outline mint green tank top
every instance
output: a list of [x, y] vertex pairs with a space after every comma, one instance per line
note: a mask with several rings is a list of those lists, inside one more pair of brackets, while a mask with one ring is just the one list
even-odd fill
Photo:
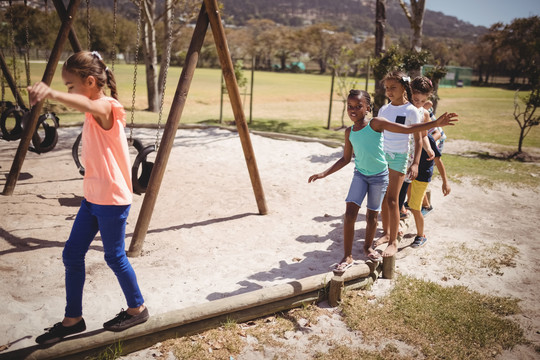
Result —
[[371, 128], [370, 123], [362, 129], [358, 131], [351, 130], [349, 137], [355, 156], [355, 168], [361, 173], [368, 176], [375, 175], [387, 170], [388, 166], [384, 152], [384, 137], [382, 132], [377, 132]]

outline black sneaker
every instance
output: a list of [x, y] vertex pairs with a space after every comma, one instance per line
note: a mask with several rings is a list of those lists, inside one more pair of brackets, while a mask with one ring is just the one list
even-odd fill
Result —
[[136, 315], [130, 315], [125, 311], [123, 310], [112, 319], [108, 321], [103, 324], [104, 329], [117, 332], [125, 330], [133, 326], [143, 323], [147, 321], [149, 317], [149, 313], [146, 307], [140, 314]]
[[36, 338], [36, 342], [39, 344], [53, 344], [60, 341], [65, 337], [69, 335], [75, 334], [86, 330], [86, 325], [84, 319], [81, 319], [77, 324], [67, 327], [63, 326], [61, 322], [55, 324], [53, 327], [44, 329], [48, 332], [41, 335]]

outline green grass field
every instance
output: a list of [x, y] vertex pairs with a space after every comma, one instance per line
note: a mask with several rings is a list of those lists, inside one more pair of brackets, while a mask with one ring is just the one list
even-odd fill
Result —
[[[340, 131], [343, 102], [335, 95], [332, 103], [331, 130], [326, 130], [329, 110], [331, 77], [323, 75], [264, 72], [257, 71], [254, 75], [253, 106], [251, 129], [287, 133], [343, 141], [343, 131]], [[439, 92], [440, 100], [438, 112], [451, 111], [459, 114], [459, 125], [445, 128], [449, 138], [485, 142], [499, 145], [506, 151], [517, 151], [519, 127], [513, 116], [514, 104], [514, 91], [496, 88], [467, 87], [463, 88], [442, 88]], [[492, 182], [521, 183], [534, 186], [540, 185], [540, 171], [537, 165], [491, 159], [455, 157], [447, 156], [447, 164], [451, 164], [453, 174], [486, 177]], [[220, 69], [196, 69], [181, 120], [182, 124], [200, 123], [215, 124], [219, 122], [220, 112]], [[134, 122], [138, 124], [158, 124], [158, 114], [144, 111], [147, 107], [144, 66], [139, 65], [135, 103]], [[127, 120], [130, 124], [133, 86], [133, 65], [116, 64], [115, 71], [120, 99], [128, 113]], [[168, 114], [181, 73], [181, 68], [171, 67], [169, 71], [162, 124], [166, 122]], [[540, 148], [540, 128], [533, 128], [524, 141], [524, 151]], [[56, 108], [62, 125], [82, 122], [81, 114], [67, 110], [60, 111]], [[31, 63], [32, 82], [40, 80], [45, 67], [45, 63]], [[229, 123], [234, 119], [228, 97], [224, 94], [223, 123]], [[53, 89], [65, 90], [61, 79], [59, 66], [52, 84]], [[249, 120], [249, 96], [243, 94], [245, 118]], [[358, 88], [365, 88], [365, 80], [359, 79]], [[344, 122], [348, 127], [351, 123], [345, 113]], [[249, 79], [252, 73], [247, 69], [243, 74]], [[373, 92], [373, 83], [370, 83], [368, 91]], [[8, 100], [11, 95], [6, 88]]]
[[[331, 77], [323, 75], [279, 73], [256, 71], [255, 76], [253, 98], [252, 128], [279, 131], [329, 138], [342, 138], [342, 133], [335, 134], [333, 130], [325, 130], [328, 120], [330, 87]], [[514, 91], [495, 88], [466, 87], [464, 88], [442, 88], [439, 92], [441, 99], [438, 112], [451, 111], [458, 113], [460, 117], [460, 125], [446, 129], [450, 138], [479, 141], [517, 147], [519, 128], [513, 116]], [[220, 69], [197, 69], [190, 90], [181, 121], [183, 123], [215, 122], [220, 117]], [[157, 114], [142, 111], [147, 107], [144, 68], [139, 64], [136, 94], [136, 123], [157, 123]], [[117, 65], [115, 67], [120, 100], [128, 110], [132, 107], [133, 65]], [[181, 68], [171, 67], [168, 77], [164, 116], [165, 122], [180, 76]], [[331, 128], [339, 128], [341, 123], [342, 102], [334, 95]], [[540, 147], [540, 131], [533, 129], [525, 140], [525, 147]], [[39, 80], [45, 67], [45, 63], [32, 63], [32, 81]], [[223, 121], [233, 121], [233, 116], [227, 95], [224, 96]], [[57, 89], [64, 90], [59, 69], [51, 85]], [[79, 115], [68, 114], [61, 116], [64, 124], [74, 121], [79, 121]], [[246, 103], [244, 109], [247, 119], [249, 119], [249, 96], [245, 96]], [[359, 88], [365, 88], [365, 80], [360, 79]], [[250, 79], [251, 72], [247, 70], [243, 73]], [[350, 126], [350, 122], [345, 114], [345, 124]], [[368, 91], [373, 91], [371, 82]]]

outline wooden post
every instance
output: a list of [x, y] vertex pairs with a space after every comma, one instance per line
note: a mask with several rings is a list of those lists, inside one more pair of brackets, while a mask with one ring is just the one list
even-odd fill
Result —
[[166, 166], [174, 141], [182, 113], [184, 108], [191, 83], [208, 26], [209, 22], [203, 2], [201, 8], [186, 57], [185, 65], [184, 65], [174, 97], [154, 164], [134, 232], [128, 253], [128, 256], [136, 257], [141, 255], [143, 242], [147, 232], [152, 214], [160, 187], [165, 171]]
[[328, 297], [328, 302], [331, 307], [335, 307], [338, 306], [340, 299], [341, 301], [342, 295], [342, 290], [344, 286], [344, 278], [340, 275], [334, 275], [331, 280], [330, 283]]
[[[72, 48], [74, 52], [79, 52], [83, 50], [82, 47], [74, 30], [71, 27], [68, 37]], [[53, 0], [53, 3], [55, 7], [57, 13], [59, 17], [62, 22], [66, 21], [67, 17], [67, 14], [66, 9], [62, 1], [60, 0]]]
[[331, 118], [333, 101], [333, 96], [335, 77], [335, 69], [332, 70], [331, 85], [330, 94], [329, 109], [327, 125], [327, 129], [330, 129], [331, 122]]
[[254, 71], [255, 63], [254, 56], [252, 56], [251, 63], [251, 74], [250, 93], [250, 107], [249, 124], [253, 123], [252, 122], [253, 101], [254, 78]]
[[394, 277], [395, 271], [395, 265], [396, 255], [389, 257], [384, 257], [383, 260], [383, 278], [387, 279], [391, 279]]
[[238, 132], [241, 142], [251, 181], [259, 211], [261, 215], [267, 214], [267, 208], [263, 189], [257, 166], [247, 125], [243, 109], [239, 90], [234, 71], [234, 67], [232, 61], [229, 51], [224, 29], [221, 20], [217, 0], [203, 0], [206, 7], [208, 16], [216, 46], [232, 107]]
[[[17, 181], [20, 174], [25, 157], [33, 135], [36, 129], [38, 118], [43, 106], [43, 100], [32, 107], [27, 125], [24, 130], [23, 135], [21, 139], [3, 191], [3, 195], [12, 195]], [[67, 11], [66, 20], [62, 24], [57, 37], [43, 76], [42, 81], [48, 85], [50, 85], [54, 76], [56, 69], [58, 63], [73, 22], [80, 0], [70, 0]]]
[[15, 80], [9, 70], [9, 69], [2, 52], [0, 50], [0, 66], [4, 75], [4, 77], [9, 86], [16, 101], [19, 107], [24, 108], [26, 108], [26, 106], [19, 91]]

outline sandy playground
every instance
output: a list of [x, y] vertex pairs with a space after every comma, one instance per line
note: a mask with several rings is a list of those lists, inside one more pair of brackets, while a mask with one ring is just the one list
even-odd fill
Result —
[[[344, 201], [353, 172], [353, 164], [323, 180], [308, 185], [308, 176], [325, 169], [341, 155], [343, 148], [332, 148], [319, 143], [278, 140], [256, 135], [251, 136], [269, 211], [268, 215], [259, 216], [238, 134], [217, 128], [178, 130], [141, 256], [131, 260], [151, 314], [157, 314], [314, 275], [329, 272], [329, 265], [341, 259]], [[540, 246], [537, 229], [540, 200], [538, 189], [482, 188], [467, 180], [452, 183], [452, 195], [443, 198], [437, 177], [431, 185], [434, 210], [426, 219], [427, 245], [419, 249], [410, 248], [414, 229], [406, 231], [397, 258], [397, 271], [448, 285], [464, 285], [479, 292], [520, 298], [523, 313], [515, 317], [533, 344], [540, 345], [540, 308], [538, 304], [538, 290], [540, 286]], [[71, 156], [71, 148], [80, 128], [61, 128], [58, 145], [52, 152], [40, 155], [28, 152], [14, 195], [0, 197], [0, 344], [9, 351], [33, 345], [36, 336], [62, 318], [64, 306], [64, 270], [61, 259], [61, 252], [81, 200], [82, 182]], [[98, 237], [87, 255], [87, 277], [83, 305], [88, 331], [101, 328], [101, 324], [126, 306], [117, 281], [104, 261], [100, 242]], [[0, 145], [0, 185], [3, 189], [18, 143], [1, 140]], [[362, 248], [365, 223], [362, 209], [357, 222], [357, 239], [352, 254], [358, 259], [363, 259]], [[128, 222], [126, 246], [129, 245], [143, 198], [136, 195]], [[531, 348], [522, 346], [502, 356], [506, 358], [535, 358]], [[135, 136], [148, 143], [153, 141], [156, 131], [136, 129]], [[512, 263], [504, 262], [509, 245], [519, 250]], [[445, 152], [456, 152], [464, 144], [448, 140]], [[481, 265], [486, 258], [505, 263], [499, 269]], [[390, 280], [379, 279], [373, 290], [388, 288]]]

